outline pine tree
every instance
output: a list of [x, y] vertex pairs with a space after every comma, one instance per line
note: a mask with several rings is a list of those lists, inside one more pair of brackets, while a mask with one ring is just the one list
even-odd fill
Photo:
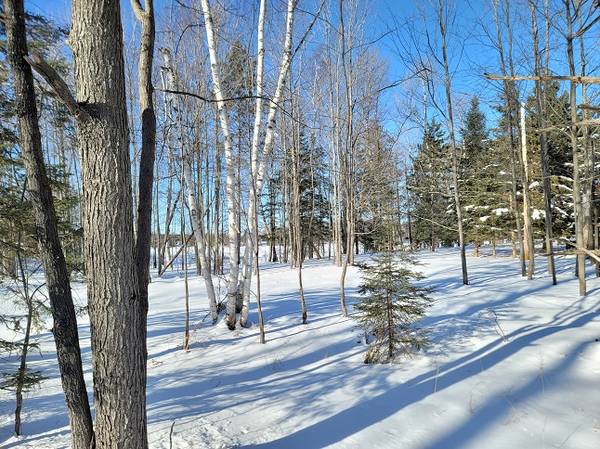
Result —
[[[488, 147], [486, 143], [488, 136], [486, 128], [486, 123], [485, 116], [479, 107], [479, 100], [477, 96], [471, 98], [470, 108], [466, 115], [464, 125], [461, 129], [461, 134], [463, 149], [463, 161], [468, 163], [479, 159]], [[470, 165], [462, 163], [463, 171]]]
[[401, 232], [398, 199], [398, 181], [401, 177], [398, 167], [393, 138], [377, 122], [366, 132], [364, 143], [360, 144], [356, 160], [356, 168], [360, 194], [360, 203], [368, 213], [360, 214], [357, 220], [357, 240], [362, 244], [365, 251], [370, 252], [378, 252], [388, 248], [388, 242], [391, 237], [395, 242]]
[[462, 155], [460, 165], [461, 190], [464, 198], [464, 213], [465, 229], [469, 240], [474, 241], [477, 249], [486, 235], [487, 226], [483, 225], [487, 219], [489, 206], [487, 197], [488, 190], [482, 180], [482, 174], [488, 163], [488, 152], [487, 134], [484, 114], [479, 110], [479, 99], [475, 95], [471, 100], [470, 107], [466, 115], [465, 120], [460, 132], [462, 140]]
[[319, 258], [319, 246], [327, 237], [329, 233], [328, 216], [328, 203], [325, 193], [327, 186], [327, 180], [325, 170], [323, 148], [317, 144], [314, 136], [308, 138], [301, 132], [298, 151], [299, 163], [299, 201], [302, 239], [304, 248], [303, 256], [311, 257], [316, 253]]
[[408, 186], [414, 201], [414, 208], [411, 212], [414, 218], [413, 236], [417, 245], [428, 245], [433, 252], [440, 243], [450, 244], [456, 240], [456, 234], [452, 229], [456, 227], [453, 222], [453, 204], [450, 197], [450, 154], [441, 125], [434, 120], [426, 127], [422, 142], [418, 147], [418, 152], [412, 163], [412, 171], [408, 180]]
[[[545, 122], [550, 129], [546, 134], [548, 149], [548, 157], [552, 195], [552, 201], [553, 235], [569, 236], [574, 225], [574, 214], [572, 200], [572, 180], [573, 176], [572, 163], [572, 150], [568, 134], [562, 128], [570, 119], [570, 109], [568, 92], [561, 92], [559, 82], [548, 82], [543, 92], [545, 98], [546, 110]], [[541, 187], [542, 179], [539, 164], [539, 139], [537, 130], [539, 119], [535, 105], [535, 97], [533, 91], [527, 100], [529, 114], [526, 121], [527, 129], [529, 157], [532, 168], [532, 179], [535, 184], [530, 192], [532, 196], [532, 208], [543, 213], [543, 199]], [[543, 234], [543, 217], [535, 213], [534, 222], [536, 235], [540, 238]]]
[[415, 325], [423, 316], [431, 301], [428, 295], [429, 290], [415, 285], [413, 281], [423, 279], [422, 275], [414, 271], [409, 266], [415, 262], [403, 252], [397, 255], [388, 250], [375, 257], [373, 265], [362, 265], [363, 281], [359, 288], [359, 293], [363, 296], [355, 307], [358, 312], [357, 320], [365, 330], [365, 335], [374, 337], [364, 358], [364, 363], [390, 363], [398, 354], [409, 354], [422, 348], [427, 342], [424, 330]]
[[464, 219], [468, 240], [474, 242], [477, 255], [479, 250], [479, 245], [486, 240], [494, 242], [501, 236], [510, 234], [510, 205], [509, 174], [504, 168], [511, 162], [505, 158], [507, 154], [506, 144], [500, 139], [493, 139], [487, 131], [485, 116], [479, 108], [479, 101], [477, 97], [473, 97], [461, 131], [463, 154], [461, 162], [461, 181], [464, 200]]

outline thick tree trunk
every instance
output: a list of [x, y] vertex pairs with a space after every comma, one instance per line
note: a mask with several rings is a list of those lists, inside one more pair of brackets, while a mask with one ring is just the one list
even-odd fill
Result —
[[23, 0], [5, 0], [4, 4], [8, 57], [13, 70], [16, 106], [22, 154], [27, 172], [27, 183], [36, 221], [36, 235], [44, 270], [53, 319], [53, 330], [61, 379], [70, 421], [73, 448], [86, 449], [93, 445], [94, 439], [92, 421], [85, 382], [83, 374], [76, 316], [70, 288], [69, 275], [57, 228], [57, 221], [50, 184], [45, 168], [38, 119], [38, 114], [31, 68], [24, 59], [28, 51], [26, 41], [24, 9]]
[[[581, 181], [582, 193], [581, 198], [582, 228], [584, 244], [587, 249], [594, 249], [593, 199], [594, 183], [594, 158], [589, 126], [585, 125], [582, 126], [583, 160], [583, 176]], [[580, 75], [585, 78], [586, 72], [585, 36], [583, 35], [579, 38], [580, 56]], [[581, 82], [581, 99], [583, 104], [589, 104], [588, 87], [587, 83]], [[584, 122], [589, 119], [589, 111], [586, 109], [582, 109], [582, 118]], [[582, 6], [582, 0], [575, 0], [576, 9], [580, 10]], [[577, 13], [579, 27], [583, 27], [581, 14]]]
[[78, 114], [77, 119], [79, 149], [82, 160], [84, 192], [84, 230], [93, 367], [96, 426], [96, 443], [99, 448], [147, 448], [145, 383], [146, 379], [145, 334], [143, 315], [145, 305], [140, 300], [134, 251], [133, 222], [129, 146], [125, 97], [122, 31], [119, 0], [74, 0], [72, 4], [72, 29], [69, 40], [74, 56], [78, 104], [85, 114]]

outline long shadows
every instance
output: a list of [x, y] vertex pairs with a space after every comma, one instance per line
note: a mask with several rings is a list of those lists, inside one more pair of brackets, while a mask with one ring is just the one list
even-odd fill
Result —
[[[359, 353], [364, 350], [351, 330], [350, 320], [340, 318], [337, 286], [327, 285], [308, 285], [305, 292], [309, 309], [309, 324], [300, 324], [298, 294], [293, 284], [265, 292], [263, 305], [267, 323], [267, 345], [257, 345], [252, 341], [258, 334], [256, 327], [229, 333], [201, 321], [207, 310], [198, 307], [192, 314], [192, 321], [202, 334], [202, 341], [194, 341], [189, 355], [178, 351], [184, 320], [184, 313], [174, 308], [149, 315], [149, 356], [161, 363], [148, 371], [148, 407], [150, 424], [178, 422], [199, 426], [198, 419], [223, 420], [230, 414], [248, 414], [257, 418], [253, 432], [259, 432], [270, 423], [270, 419], [261, 420], [261, 413], [270, 414], [273, 406], [281, 420], [301, 419], [293, 433], [266, 443], [247, 446], [253, 448], [320, 448], [351, 438], [402, 410], [491, 368], [544, 338], [586, 324], [598, 316], [598, 305], [589, 297], [574, 302], [545, 323], [524, 325], [502, 338], [496, 338], [478, 349], [400, 384], [384, 374], [393, 372], [396, 367], [368, 367], [360, 363]], [[432, 329], [433, 350], [446, 346], [455, 351], [458, 338], [468, 338], [483, 331], [493, 332], [491, 327], [482, 328], [481, 315], [489, 309], [511, 316], [511, 321], [517, 325], [521, 317], [516, 315], [518, 303], [553, 287], [543, 278], [503, 289], [502, 279], [513, 283], [515, 262], [508, 259], [499, 263], [476, 265], [471, 286], [461, 287], [457, 272], [449, 268], [431, 273], [425, 283], [434, 287], [435, 293], [448, 307], [425, 319], [423, 325]], [[458, 449], [466, 446], [506, 414], [509, 406], [502, 393], [487, 397], [477, 412], [431, 442], [426, 449]], [[558, 384], [561, 375], [589, 343], [579, 343], [556, 365], [548, 368], [545, 374], [546, 388]], [[534, 377], [510, 392], [511, 396], [523, 401], [539, 392], [539, 379]], [[65, 418], [58, 413], [50, 413], [32, 424], [47, 432], [66, 425]], [[332, 403], [322, 398], [328, 395], [354, 393], [360, 391], [360, 397], [352, 396], [351, 406], [338, 401], [333, 406], [348, 408], [332, 410]], [[63, 397], [44, 396], [30, 401], [31, 406], [50, 411]], [[267, 271], [290, 270], [273, 263]], [[349, 298], [355, 296], [357, 289], [347, 288]], [[316, 268], [329, 262], [315, 261], [310, 264]], [[471, 294], [479, 295], [474, 301], [466, 297]], [[186, 363], [186, 357], [194, 357], [194, 363]], [[202, 362], [205, 357], [210, 357], [210, 365]], [[251, 434], [245, 441], [256, 441]], [[257, 313], [253, 307], [251, 318]]]
[[[582, 310], [574, 310], [581, 306], [581, 300], [556, 315], [551, 322], [533, 326], [527, 325], [509, 334], [507, 344], [501, 337], [474, 352], [444, 365], [437, 371], [430, 371], [388, 390], [381, 394], [366, 400], [284, 437], [271, 442], [247, 446], [254, 449], [279, 448], [321, 448], [341, 441], [391, 416], [406, 407], [442, 390], [446, 389], [492, 367], [540, 339], [571, 328], [582, 326], [598, 316], [597, 303]], [[458, 448], [470, 438], [469, 432], [476, 434], [483, 431], [493, 420], [487, 421], [467, 422], [447, 436], [434, 443], [431, 449]], [[496, 418], [504, 412], [504, 407], [495, 408], [499, 399], [493, 397], [483, 410], [491, 418]], [[559, 370], [564, 364], [568, 364], [582, 348], [581, 346], [554, 369]], [[530, 382], [521, 388], [524, 395], [532, 394], [534, 388]]]

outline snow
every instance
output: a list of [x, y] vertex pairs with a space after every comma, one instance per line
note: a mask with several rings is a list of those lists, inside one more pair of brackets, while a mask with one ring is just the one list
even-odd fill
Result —
[[497, 216], [501, 216], [510, 212], [511, 211], [507, 208], [498, 208], [491, 211]]
[[[546, 273], [545, 259], [540, 256], [534, 281], [519, 277], [519, 261], [509, 258], [510, 247], [499, 247], [500, 257], [468, 257], [471, 285], [461, 285], [458, 249], [446, 249], [433, 253], [419, 253], [420, 268], [427, 276], [423, 283], [433, 288], [436, 301], [423, 324], [430, 328], [431, 345], [425, 352], [391, 365], [363, 365], [362, 360], [365, 348], [352, 318], [343, 319], [339, 313], [338, 283], [341, 269], [326, 261], [307, 261], [303, 277], [309, 311], [309, 324], [300, 324], [296, 272], [283, 265], [267, 264], [260, 273], [268, 344], [259, 345], [256, 327], [229, 332], [221, 321], [215, 328], [208, 323], [207, 306], [201, 279], [191, 276], [192, 344], [190, 352], [181, 351], [183, 324], [183, 277], [175, 270], [150, 285], [148, 396], [149, 443], [151, 448], [168, 448], [171, 425], [173, 448], [338, 448], [473, 449], [538, 448], [595, 449], [600, 446], [600, 404], [597, 386], [600, 373], [600, 279], [589, 277], [589, 296], [578, 298], [572, 258], [557, 258], [558, 286], [552, 286]], [[69, 443], [67, 422], [50, 333], [40, 335], [42, 354], [32, 354], [31, 364], [50, 378], [40, 388], [25, 395], [23, 420], [25, 437], [12, 438], [13, 394], [0, 391], [0, 448], [67, 448]], [[80, 319], [86, 377], [91, 391], [89, 332], [87, 321]], [[359, 277], [356, 268], [349, 268], [347, 297], [355, 298]], [[84, 299], [84, 285], [76, 284], [73, 289], [78, 300]]]
[[544, 217], [545, 217], [545, 211], [537, 209], [534, 208], [532, 211], [532, 219], [535, 220], [539, 220]]

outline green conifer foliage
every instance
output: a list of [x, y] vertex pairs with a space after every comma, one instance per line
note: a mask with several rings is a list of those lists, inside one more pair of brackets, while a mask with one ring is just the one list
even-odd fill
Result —
[[388, 363], [401, 354], [410, 354], [422, 348], [427, 342], [425, 331], [417, 326], [418, 321], [422, 318], [431, 302], [428, 289], [415, 285], [414, 281], [422, 279], [422, 275], [412, 270], [411, 266], [415, 262], [404, 253], [396, 255], [389, 250], [375, 257], [372, 264], [362, 265], [363, 280], [358, 292], [363, 296], [354, 308], [358, 313], [357, 320], [364, 329], [367, 338], [373, 337], [364, 359], [365, 363]]
[[441, 243], [450, 244], [457, 240], [457, 232], [453, 230], [455, 225], [454, 207], [450, 192], [450, 154], [441, 125], [434, 120], [426, 127], [422, 142], [418, 147], [418, 152], [413, 161], [413, 168], [408, 180], [408, 187], [412, 197], [414, 222], [413, 237], [417, 245], [429, 247], [433, 250]]

